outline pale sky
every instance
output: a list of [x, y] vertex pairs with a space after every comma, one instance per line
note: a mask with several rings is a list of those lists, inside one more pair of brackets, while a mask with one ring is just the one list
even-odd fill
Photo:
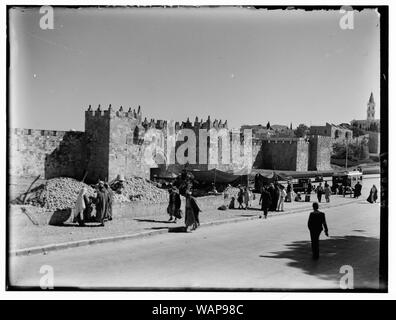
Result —
[[376, 119], [379, 115], [380, 34], [379, 19], [375, 10], [354, 11], [354, 29], [342, 30], [338, 24], [342, 15], [339, 11], [261, 10], [242, 8], [183, 8], [175, 9], [149, 8], [55, 9], [54, 30], [42, 30], [39, 23], [41, 16], [39, 7], [10, 10], [10, 127], [67, 130], [84, 130], [84, 111], [91, 103], [96, 110], [98, 103], [105, 109], [110, 103], [115, 108], [142, 107], [143, 117], [179, 121], [194, 117], [228, 120], [229, 126], [238, 127], [243, 124], [283, 124], [296, 126], [300, 123], [319, 125], [329, 122], [337, 123], [366, 118], [366, 107], [371, 91], [377, 104]]

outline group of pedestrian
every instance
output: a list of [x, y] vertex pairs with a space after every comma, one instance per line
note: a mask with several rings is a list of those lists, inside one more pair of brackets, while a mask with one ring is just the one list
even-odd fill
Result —
[[[199, 212], [202, 211], [198, 204], [197, 200], [192, 196], [192, 192], [188, 189], [185, 193], [185, 225], [186, 231], [192, 231], [198, 228], [200, 224], [199, 217]], [[177, 219], [182, 219], [181, 200], [180, 192], [177, 187], [173, 186], [173, 187], [169, 189], [169, 202], [167, 210], [168, 214], [170, 215], [169, 222], [177, 222]]]
[[284, 203], [287, 197], [287, 193], [286, 188], [279, 183], [275, 182], [270, 184], [269, 186], [263, 186], [261, 196], [259, 201], [259, 205], [261, 205], [261, 209], [263, 212], [263, 216], [260, 215], [260, 219], [261, 217], [267, 218], [268, 212], [271, 211], [284, 211]]
[[332, 192], [330, 186], [326, 181], [323, 188], [322, 183], [319, 183], [319, 184], [316, 189], [316, 193], [318, 202], [321, 203], [323, 194], [325, 196], [325, 200], [328, 204], [330, 201], [330, 197]]
[[253, 195], [249, 187], [239, 187], [239, 191], [237, 196], [237, 200], [239, 205], [238, 209], [242, 209], [246, 210], [249, 208], [252, 198], [253, 200]]
[[[100, 223], [100, 226], [104, 226], [105, 221], [110, 221], [113, 219], [112, 215], [112, 211], [114, 194], [112, 190], [108, 184], [102, 181], [99, 181], [95, 188], [96, 197], [89, 197], [87, 193], [87, 188], [83, 187], [80, 191], [77, 198], [74, 210], [73, 218], [73, 222], [77, 222], [80, 226], [84, 226], [86, 222], [90, 222], [95, 221]], [[94, 219], [91, 215], [93, 209], [93, 204], [95, 207], [95, 216]]]

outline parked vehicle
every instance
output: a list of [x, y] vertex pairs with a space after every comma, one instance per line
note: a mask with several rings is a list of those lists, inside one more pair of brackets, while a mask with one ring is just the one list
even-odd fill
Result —
[[323, 182], [323, 176], [321, 175], [317, 175], [315, 178], [315, 182]]
[[293, 186], [293, 191], [296, 192], [300, 192], [304, 193], [308, 186], [308, 182], [310, 181], [310, 178], [299, 178], [297, 183], [294, 183]]
[[334, 173], [334, 174], [332, 178], [333, 187], [337, 187], [338, 191], [340, 184], [343, 188], [344, 192], [344, 194], [352, 194], [355, 186], [359, 180], [360, 184], [363, 184], [363, 176], [362, 172], [358, 171], [348, 171], [350, 172], [346, 172]]

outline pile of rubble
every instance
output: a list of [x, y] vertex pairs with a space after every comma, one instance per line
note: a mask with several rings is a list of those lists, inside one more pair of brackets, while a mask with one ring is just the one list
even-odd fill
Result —
[[33, 189], [27, 196], [26, 203], [36, 206], [42, 207], [48, 210], [60, 210], [74, 207], [80, 190], [84, 187], [86, 187], [88, 196], [94, 196], [94, 189], [84, 183], [71, 178], [55, 178], [49, 180], [45, 183]]
[[[71, 178], [53, 178], [33, 189], [31, 191], [26, 198], [26, 204], [28, 204], [44, 208], [51, 211], [65, 209], [74, 207], [80, 190], [84, 187], [86, 187], [88, 196], [95, 196], [95, 190], [90, 186], [84, 183]], [[166, 202], [168, 199], [168, 191], [159, 188], [149, 180], [136, 177], [137, 178], [130, 178], [125, 180], [121, 194], [114, 192], [114, 203], [121, 202], [142, 201], [149, 204]]]
[[141, 201], [149, 203], [160, 203], [168, 201], [169, 197], [168, 191], [163, 189], [158, 188], [154, 183], [149, 180], [143, 178], [137, 177], [132, 177], [134, 178], [129, 178], [124, 181], [124, 187], [121, 194], [116, 196], [123, 196], [126, 201]]

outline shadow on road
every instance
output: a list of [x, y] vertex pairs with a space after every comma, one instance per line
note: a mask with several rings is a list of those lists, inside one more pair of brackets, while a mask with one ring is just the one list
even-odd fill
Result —
[[286, 245], [287, 249], [283, 251], [273, 252], [269, 255], [259, 255], [263, 258], [282, 259], [289, 259], [288, 266], [301, 269], [307, 274], [326, 280], [332, 280], [338, 283], [344, 274], [340, 272], [340, 268], [344, 265], [348, 265], [353, 268], [354, 278], [354, 289], [378, 289], [379, 281], [379, 239], [371, 237], [348, 235], [349, 236], [327, 238], [320, 241], [320, 259], [316, 261], [311, 258], [311, 241], [296, 241]]
[[76, 223], [64, 223], [59, 225], [55, 225], [53, 226], [60, 227], [66, 227], [83, 228], [94, 228], [101, 227], [100, 224], [101, 223], [95, 222], [93, 223], [85, 223], [84, 225], [80, 225]]
[[170, 233], [173, 233], [186, 232], [186, 228], [185, 226], [169, 227], [163, 226], [165, 227], [154, 227], [146, 228], [146, 230], [155, 230], [168, 229], [169, 234]]
[[145, 219], [133, 219], [136, 221], [141, 222], [145, 222], [160, 223], [166, 223], [168, 224], [173, 223], [171, 224], [175, 223], [173, 221], [163, 220], [146, 219]]

